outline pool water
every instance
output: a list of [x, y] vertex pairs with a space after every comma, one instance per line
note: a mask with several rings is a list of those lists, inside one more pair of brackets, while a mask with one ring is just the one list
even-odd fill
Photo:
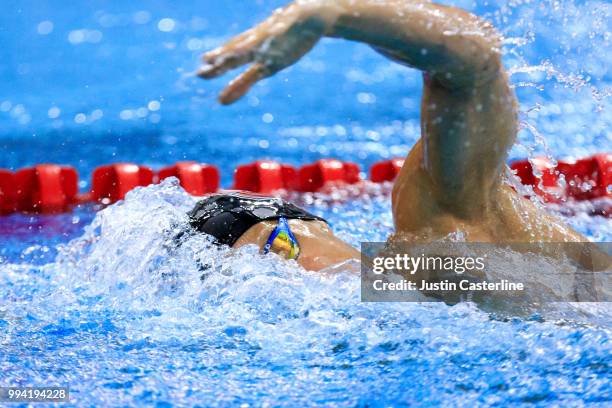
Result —
[[[159, 185], [135, 190], [124, 201], [98, 212], [89, 205], [61, 215], [0, 217], [0, 386], [67, 385], [74, 406], [104, 405], [297, 406], [471, 406], [521, 404], [569, 406], [606, 406], [612, 401], [610, 307], [603, 305], [582, 308], [560, 320], [537, 314], [526, 318], [492, 316], [467, 303], [451, 306], [435, 303], [362, 303], [355, 264], [340, 265], [333, 274], [312, 273], [249, 247], [233, 253], [211, 247], [204, 236], [191, 237], [177, 249], [172, 243], [194, 201], [172, 179]], [[84, 191], [93, 167], [115, 161], [131, 161], [157, 167], [185, 159], [213, 163], [221, 169], [223, 186], [230, 186], [235, 165], [266, 157], [297, 165], [327, 156], [356, 161], [366, 170], [372, 162], [405, 154], [418, 137], [419, 73], [392, 64], [362, 45], [325, 40], [298, 65], [256, 86], [245, 100], [231, 107], [218, 107], [214, 97], [228, 77], [208, 83], [192, 77], [200, 53], [266, 16], [281, 1], [201, 2], [174, 4], [167, 2], [34, 2], [19, 0], [6, 5], [0, 17], [1, 64], [0, 103], [0, 166], [13, 169], [41, 162], [67, 163], [79, 169]], [[549, 154], [555, 157], [579, 157], [610, 149], [612, 142], [610, 105], [610, 7], [607, 2], [453, 2], [490, 18], [506, 35], [506, 60], [521, 103], [522, 132], [510, 158]], [[388, 186], [366, 185], [358, 197], [340, 192], [294, 197], [312, 211], [329, 219], [338, 235], [357, 247], [361, 241], [383, 240], [393, 230]], [[579, 211], [565, 220], [596, 242], [612, 239], [612, 221]], [[204, 259], [213, 266], [202, 272], [196, 260]]]

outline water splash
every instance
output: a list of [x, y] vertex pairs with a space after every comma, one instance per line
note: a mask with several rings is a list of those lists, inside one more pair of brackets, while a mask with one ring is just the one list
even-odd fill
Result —
[[[291, 401], [312, 405], [327, 402], [334, 391], [349, 396], [337, 405], [373, 404], [401, 400], [435, 404], [444, 399], [474, 404], [492, 398], [509, 402], [518, 398], [525, 401], [547, 394], [568, 402], [601, 396], [602, 379], [595, 372], [609, 355], [608, 309], [590, 308], [587, 323], [552, 324], [537, 316], [524, 321], [492, 316], [467, 303], [452, 307], [436, 303], [361, 303], [357, 265], [341, 264], [328, 273], [311, 273], [272, 254], [260, 255], [259, 248], [247, 246], [239, 250], [214, 247], [204, 235], [180, 234], [186, 225], [185, 213], [195, 201], [178, 187], [176, 179], [166, 179], [162, 184], [132, 191], [125, 200], [99, 212], [82, 236], [60, 247], [56, 261], [38, 266], [25, 263], [0, 265], [0, 325], [4, 329], [0, 337], [0, 384], [26, 385], [50, 380], [71, 386], [75, 404], [108, 404], [119, 399], [127, 405], [177, 400], [214, 406], [241, 403], [283, 404], [291, 388]], [[360, 237], [376, 228], [366, 218], [377, 216], [382, 236], [391, 228], [387, 185], [371, 188], [362, 204], [355, 197], [345, 204], [345, 211], [330, 213], [340, 198], [331, 194], [314, 194], [301, 197], [316, 213], [329, 215], [343, 234]], [[588, 385], [588, 394], [579, 386], [553, 387], [558, 376], [571, 376]], [[469, 392], [455, 393], [455, 379], [461, 377]], [[255, 382], [267, 392], [255, 395], [251, 388]], [[357, 216], [365, 216], [368, 230], [361, 229]], [[482, 373], [482, 365], [499, 367], [493, 372]], [[557, 367], [554, 376], [546, 371], [551, 364]], [[507, 355], [515, 356], [510, 366]]]

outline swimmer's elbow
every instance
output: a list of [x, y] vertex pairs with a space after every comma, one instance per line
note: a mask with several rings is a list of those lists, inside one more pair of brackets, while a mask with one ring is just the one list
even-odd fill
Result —
[[485, 27], [483, 36], [477, 40], [477, 44], [475, 48], [476, 53], [473, 66], [473, 73], [475, 80], [487, 82], [496, 78], [503, 71], [501, 43], [502, 45], [502, 37], [490, 23], [484, 21], [483, 24]]
[[433, 69], [430, 72], [430, 77], [437, 83], [443, 87], [452, 90], [470, 89], [482, 87], [493, 82], [503, 74], [503, 68], [500, 56], [490, 55], [481, 56], [477, 59], [465, 60], [460, 62], [456, 62], [452, 65]]
[[501, 37], [490, 23], [486, 22], [482, 23], [483, 29], [473, 32], [464, 33], [451, 52], [454, 54], [453, 62], [442, 75], [438, 75], [442, 83], [447, 83], [452, 87], [467, 87], [471, 88], [485, 85], [494, 81], [503, 73], [503, 68], [501, 46]]

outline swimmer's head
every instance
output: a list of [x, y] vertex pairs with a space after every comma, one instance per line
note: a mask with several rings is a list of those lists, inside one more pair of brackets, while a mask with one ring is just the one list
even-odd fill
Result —
[[286, 259], [293, 259], [306, 268], [317, 270], [341, 261], [358, 256], [356, 251], [334, 236], [325, 220], [279, 198], [268, 197], [251, 194], [233, 192], [229, 193], [211, 195], [199, 201], [189, 214], [190, 224], [196, 231], [211, 235], [217, 244], [235, 247], [251, 244], [257, 245], [263, 253], [273, 252]]

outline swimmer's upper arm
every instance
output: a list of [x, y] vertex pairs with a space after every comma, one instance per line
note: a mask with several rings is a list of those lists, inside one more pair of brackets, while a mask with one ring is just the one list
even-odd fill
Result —
[[[394, 60], [424, 71], [425, 82], [421, 113], [422, 148], [415, 149], [415, 154], [421, 154], [421, 164], [430, 184], [431, 196], [442, 210], [462, 218], [479, 217], [489, 205], [499, 185], [508, 151], [514, 142], [517, 130], [517, 102], [502, 65], [500, 49], [501, 37], [490, 23], [463, 10], [424, 2], [361, 0], [340, 0], [351, 4], [338, 18], [332, 35], [368, 43], [384, 55]], [[415, 182], [405, 177], [406, 183]]]
[[489, 22], [461, 9], [420, 1], [338, 0], [344, 5], [329, 35], [367, 43], [387, 57], [429, 73], [430, 77], [449, 89], [456, 89], [471, 86], [488, 81], [496, 76], [501, 66], [500, 49], [501, 37]]

